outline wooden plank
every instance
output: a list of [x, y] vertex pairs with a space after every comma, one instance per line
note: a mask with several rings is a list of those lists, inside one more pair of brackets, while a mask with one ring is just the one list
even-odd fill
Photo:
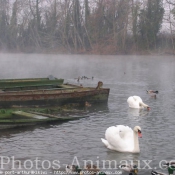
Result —
[[42, 116], [46, 116], [50, 118], [56, 118], [62, 120], [72, 120], [77, 119], [84, 118], [87, 116], [83, 116], [73, 117], [72, 116], [64, 117], [54, 115], [42, 113], [30, 111], [31, 114], [42, 115]]
[[31, 114], [36, 115], [40, 115], [45, 116], [51, 118], [63, 118], [61, 117], [49, 114], [42, 113], [30, 111]]
[[18, 115], [19, 116], [32, 118], [41, 119], [45, 119], [49, 118], [41, 115], [39, 115], [33, 114], [28, 112], [20, 111], [15, 111], [11, 113], [14, 115]]
[[25, 117], [27, 117], [39, 119], [42, 119], [53, 118], [51, 119], [55, 118], [62, 120], [72, 120], [81, 118], [85, 118], [84, 116], [74, 117], [71, 116], [67, 117], [62, 117], [54, 115], [42, 113], [30, 111], [30, 112], [19, 111], [15, 111], [11, 113], [14, 115]]
[[42, 78], [37, 78], [39, 79], [35, 78], [37, 79], [0, 79], [0, 87], [1, 89], [5, 88], [9, 88], [19, 86], [30, 86], [34, 85], [38, 86], [50, 84], [55, 85], [59, 85], [63, 84], [64, 80], [65, 79], [60, 79], [54, 78], [56, 79]]

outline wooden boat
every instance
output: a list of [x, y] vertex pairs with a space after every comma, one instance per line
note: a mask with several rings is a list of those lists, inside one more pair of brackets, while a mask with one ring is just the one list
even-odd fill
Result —
[[0, 117], [0, 129], [5, 129], [19, 127], [35, 125], [39, 124], [61, 122], [67, 121], [74, 120], [82, 118], [84, 118], [84, 116], [75, 117], [71, 116], [64, 116], [62, 117], [54, 115], [47, 114], [34, 112], [27, 112], [15, 110], [14, 111], [9, 109], [9, 113], [3, 116], [2, 114]]
[[48, 78], [34, 78], [18, 79], [4, 79], [0, 80], [0, 87], [1, 91], [10, 91], [15, 90], [13, 91], [22, 90], [29, 90], [36, 89], [51, 88], [55, 87], [59, 85], [63, 84], [64, 80], [65, 79], [58, 79], [50, 75]]
[[[107, 102], [108, 100], [109, 93], [110, 89], [108, 88], [102, 88], [103, 83], [99, 82], [97, 86], [98, 87], [92, 88], [94, 87], [85, 87], [74, 85], [68, 84], [64, 84], [57, 86], [54, 88], [39, 89], [27, 90], [20, 90], [14, 91], [13, 86], [11, 90], [9, 86], [9, 88], [6, 92], [6, 90], [2, 90], [0, 94], [0, 107], [3, 108], [7, 108], [15, 106], [21, 106], [19, 107], [28, 106], [53, 106], [62, 105], [70, 103], [76, 103], [85, 104], [85, 102], [92, 103]], [[19, 85], [17, 89], [20, 89]]]
[[6, 88], [0, 89], [0, 93], [8, 92], [13, 91], [11, 92], [18, 91], [26, 91], [31, 90], [31, 91], [35, 90], [39, 90], [54, 89], [58, 89], [60, 90], [65, 89], [69, 89], [78, 88], [82, 86], [73, 85], [69, 84], [70, 85], [66, 84], [58, 84], [55, 82], [52, 83], [51, 81], [50, 84], [37, 85], [33, 85], [27, 86], [28, 85], [20, 86], [14, 86]]
[[[53, 111], [57, 114], [60, 112], [57, 112], [63, 109], [62, 105], [77, 104], [86, 106], [86, 104], [92, 105], [92, 103], [107, 102], [109, 94], [110, 88], [102, 88], [103, 83], [101, 82], [98, 83], [97, 87], [85, 87], [69, 84], [64, 84], [56, 80], [54, 81], [47, 80], [43, 80], [37, 83], [31, 83], [27, 85], [25, 83], [19, 84], [21, 83], [21, 79], [16, 80], [17, 84], [6, 84], [8, 81], [5, 82], [6, 85], [2, 84], [2, 79], [0, 85], [1, 89], [0, 94], [0, 129], [4, 129], [18, 127], [27, 126], [45, 123], [56, 122], [60, 122], [78, 119], [83, 117], [82, 116], [78, 117], [66, 116], [56, 116], [52, 114], [49, 114], [45, 111]], [[10, 82], [16, 82], [14, 80], [10, 80]], [[25, 78], [24, 82], [27, 82]], [[33, 82], [30, 79], [29, 82]], [[56, 108], [52, 107], [56, 105]]]

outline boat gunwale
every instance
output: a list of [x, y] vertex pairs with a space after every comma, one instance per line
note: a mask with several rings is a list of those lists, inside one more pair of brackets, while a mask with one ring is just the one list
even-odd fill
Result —
[[108, 91], [111, 89], [107, 88], [101, 88], [99, 89], [88, 87], [84, 88], [74, 88], [66, 89], [68, 88], [62, 89], [58, 88], [46, 89], [34, 90], [30, 90], [14, 91], [9, 91], [0, 93], [0, 96], [7, 96], [14, 95], [12, 96], [23, 95], [47, 95], [60, 94], [64, 94], [81, 93], [85, 92], [100, 91], [104, 91], [108, 90]]
[[20, 82], [18, 83], [23, 82], [31, 82], [29, 81], [33, 82], [40, 81], [38, 82], [43, 81], [41, 82], [46, 81], [52, 81], [63, 80], [65, 80], [61, 78], [57, 78], [53, 77], [56, 79], [42, 78], [31, 78], [17, 79], [0, 79], [0, 83], [16, 83]]
[[[0, 93], [14, 92], [29, 91], [43, 90], [59, 89], [61, 90], [62, 89], [74, 89], [78, 87], [65, 87], [63, 86], [62, 88], [62, 85], [52, 84], [45, 84], [43, 85], [33, 85], [29, 86], [31, 85], [27, 86], [29, 85], [23, 86], [15, 86], [11, 88], [6, 88], [0, 89], [2, 92]], [[31, 90], [32, 89], [22, 90], [24, 89], [18, 90], [11, 90], [10, 92], [10, 89], [21, 88], [25, 88], [27, 87], [31, 88], [29, 87], [36, 87], [36, 90], [35, 89]], [[50, 88], [46, 88], [48, 89], [45, 88], [37, 89], [37, 88], [42, 87], [48, 87], [46, 86], [50, 87], [48, 86], [54, 86]], [[55, 86], [60, 86], [58, 87], [54, 87]]]
[[0, 89], [5, 91], [8, 90], [14, 89], [17, 88], [17, 89], [20, 88], [30, 88], [46, 86], [50, 86], [63, 85], [64, 79], [60, 78], [61, 79], [55, 78], [56, 79], [42, 78], [37, 78], [39, 79], [34, 78], [32, 79], [11, 79], [7, 80], [7, 79], [4, 80], [0, 79]]

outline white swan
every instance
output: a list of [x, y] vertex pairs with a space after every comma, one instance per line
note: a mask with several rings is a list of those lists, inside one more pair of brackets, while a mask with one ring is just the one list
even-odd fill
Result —
[[130, 127], [122, 125], [118, 125], [116, 126], [112, 126], [108, 128], [107, 129], [105, 135], [106, 140], [102, 138], [101, 139], [102, 141], [108, 149], [109, 149], [121, 152], [126, 152], [139, 153], [140, 151], [138, 137], [142, 137], [141, 130], [140, 126], [135, 126], [133, 130]]
[[147, 108], [149, 111], [150, 109], [150, 108], [147, 104], [143, 103], [142, 99], [138, 96], [130, 96], [127, 100], [128, 104], [130, 108], [135, 108], [139, 109], [140, 107], [140, 109]]

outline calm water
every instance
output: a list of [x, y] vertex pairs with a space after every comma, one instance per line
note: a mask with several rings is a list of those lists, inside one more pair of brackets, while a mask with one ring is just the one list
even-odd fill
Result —
[[[65, 165], [77, 162], [82, 166], [84, 160], [92, 160], [94, 164], [98, 163], [102, 168], [103, 160], [115, 160], [119, 166], [120, 160], [140, 160], [142, 169], [145, 165], [143, 160], [152, 160], [150, 166], [159, 170], [159, 162], [162, 160], [173, 160], [174, 159], [175, 131], [174, 133], [175, 117], [175, 58], [171, 56], [91, 56], [41, 55], [5, 54], [0, 54], [0, 79], [7, 78], [46, 77], [51, 74], [58, 78], [64, 78], [66, 82], [77, 84], [76, 77], [84, 75], [90, 77], [94, 76], [94, 80], [82, 80], [79, 82], [85, 86], [96, 86], [98, 81], [103, 81], [105, 87], [110, 87], [110, 93], [109, 100], [107, 105], [93, 106], [84, 112], [88, 117], [79, 120], [53, 125], [42, 125], [33, 127], [5, 130], [0, 132], [0, 137], [1, 155], [7, 158], [1, 157], [1, 167], [5, 170], [12, 170], [12, 155], [14, 159], [22, 162], [22, 169], [27, 166], [29, 170], [32, 163], [36, 166], [36, 157], [39, 161], [39, 167], [43, 164], [49, 174], [53, 174], [49, 162], [55, 165], [59, 160], [60, 169], [64, 169]], [[104, 138], [105, 130], [110, 126], [119, 124], [127, 125], [133, 128], [136, 125], [141, 126], [143, 137], [139, 139], [141, 152], [140, 154], [122, 153], [108, 150], [102, 143], [100, 138]], [[137, 95], [141, 97], [145, 103], [151, 107], [150, 112], [142, 111], [133, 111], [129, 110], [126, 100], [130, 95]], [[156, 99], [152, 98], [146, 94], [146, 89], [151, 89], [160, 90]], [[150, 174], [151, 170], [146, 167], [146, 169], [139, 170], [139, 174]], [[18, 167], [20, 163], [16, 161], [14, 165]], [[106, 163], [104, 167], [108, 168], [110, 164]], [[85, 115], [81, 113], [75, 115]], [[6, 166], [2, 163], [6, 161]], [[166, 172], [164, 169], [160, 171]]]

